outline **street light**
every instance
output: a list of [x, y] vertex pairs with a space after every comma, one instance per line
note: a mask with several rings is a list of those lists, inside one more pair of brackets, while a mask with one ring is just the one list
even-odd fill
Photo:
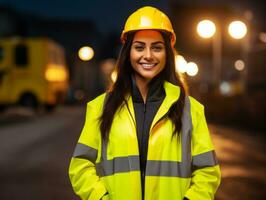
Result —
[[85, 47], [81, 47], [78, 52], [78, 55], [80, 59], [84, 61], [88, 61], [92, 59], [94, 55], [94, 52], [92, 48], [88, 46], [83, 46]]
[[241, 39], [245, 37], [247, 33], [247, 27], [245, 23], [241, 21], [234, 21], [230, 23], [228, 27], [228, 32], [232, 38], [233, 37], [235, 39]]
[[[205, 20], [200, 21], [197, 26], [197, 31], [200, 36], [204, 38], [212, 38], [213, 52], [213, 81], [214, 85], [218, 87], [220, 85], [221, 81], [221, 65], [222, 67], [221, 59], [222, 55], [221, 48], [221, 32], [217, 26], [210, 20], [205, 19]], [[235, 39], [241, 39], [245, 37], [247, 33], [247, 27], [245, 23], [241, 21], [235, 21], [231, 22], [228, 28], [228, 31], [231, 36]]]
[[[92, 88], [92, 85], [90, 81], [92, 79], [90, 71], [92, 70], [92, 68], [87, 66], [91, 65], [91, 63], [87, 62], [82, 62], [78, 65], [81, 66], [75, 69], [76, 70], [77, 70], [79, 77], [78, 82], [79, 86], [84, 94], [90, 93], [92, 91], [91, 86]], [[91, 47], [87, 46], [82, 46], [78, 51], [78, 56], [80, 60], [84, 61], [88, 61], [92, 59], [94, 55], [94, 51]]]
[[214, 85], [219, 86], [220, 82], [221, 66], [221, 37], [219, 29], [215, 24], [213, 21], [206, 19], [201, 21], [200, 21], [197, 26], [197, 31], [200, 37], [207, 38], [212, 38], [212, 42], [213, 66], [213, 72], [212, 81]]
[[[244, 38], [243, 43], [243, 62], [242, 60], [238, 60], [235, 64], [235, 68], [239, 71], [242, 71], [241, 81], [241, 85], [244, 91], [247, 87], [247, 67], [245, 67], [245, 63], [248, 64], [248, 60], [249, 42], [249, 38], [247, 34], [248, 29], [246, 24], [244, 22], [240, 21], [234, 21], [230, 23], [228, 27], [228, 32], [231, 37], [238, 40]], [[247, 16], [246, 18], [248, 18]]]
[[208, 20], [203, 20], [199, 22], [197, 26], [197, 31], [200, 36], [204, 38], [210, 38], [214, 36], [212, 35], [214, 35], [216, 31], [216, 27], [214, 23], [212, 21]]

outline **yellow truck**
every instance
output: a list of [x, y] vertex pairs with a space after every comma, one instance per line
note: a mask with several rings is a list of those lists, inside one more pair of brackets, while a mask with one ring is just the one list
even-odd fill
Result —
[[19, 104], [19, 105], [36, 109], [43, 105], [48, 110], [50, 110], [65, 99], [68, 88], [68, 80], [69, 74], [65, 62], [64, 51], [62, 47], [52, 40], [47, 38], [10, 38], [0, 39], [0, 110], [2, 110], [8, 106]]

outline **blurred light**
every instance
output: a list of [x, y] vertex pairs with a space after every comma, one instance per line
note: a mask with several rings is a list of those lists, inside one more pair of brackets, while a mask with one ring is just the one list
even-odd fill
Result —
[[111, 74], [111, 79], [114, 83], [116, 81], [117, 77], [117, 72], [114, 70]]
[[216, 27], [214, 23], [212, 21], [208, 20], [203, 20], [199, 22], [197, 26], [197, 31], [200, 36], [204, 38], [210, 38], [214, 35], [216, 31]]
[[231, 87], [229, 83], [224, 81], [224, 83], [223, 81], [220, 85], [220, 90], [221, 94], [225, 95], [229, 95], [231, 91]]
[[228, 29], [229, 34], [235, 39], [242, 39], [247, 33], [247, 27], [245, 23], [241, 21], [234, 21], [230, 23]]
[[107, 76], [111, 76], [110, 75], [113, 71], [115, 67], [116, 60], [111, 58], [105, 60], [101, 63], [100, 67], [103, 74]]
[[240, 71], [244, 70], [245, 66], [245, 64], [243, 60], [237, 60], [234, 64], [236, 70]]
[[66, 81], [68, 79], [68, 75], [67, 71], [64, 67], [57, 65], [48, 65], [48, 66], [45, 72], [45, 77], [47, 81]]
[[263, 32], [259, 34], [259, 39], [264, 43], [266, 43], [266, 33]]
[[81, 60], [86, 61], [91, 60], [93, 58], [94, 54], [94, 52], [92, 48], [88, 46], [83, 46], [85, 47], [81, 47], [78, 52], [78, 55]]
[[187, 71], [186, 71], [189, 76], [195, 76], [198, 72], [198, 68], [197, 64], [193, 62], [189, 62], [187, 65]]
[[187, 69], [187, 63], [183, 56], [179, 55], [176, 55], [175, 58], [176, 72], [185, 73]]

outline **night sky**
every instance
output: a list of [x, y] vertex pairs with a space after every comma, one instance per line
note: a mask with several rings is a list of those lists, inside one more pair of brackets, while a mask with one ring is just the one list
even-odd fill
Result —
[[121, 30], [125, 21], [129, 14], [138, 8], [145, 5], [152, 5], [157, 7], [166, 12], [167, 12], [167, 1], [145, 1], [117, 0], [113, 1], [107, 0], [47, 0], [0, 0], [0, 5], [7, 5], [20, 11], [39, 15], [46, 18], [73, 19], [86, 19], [96, 21], [97, 25], [99, 29], [102, 33], [107, 33], [114, 30], [116, 31]]
[[236, 10], [245, 10], [247, 9], [252, 10], [256, 18], [265, 23], [265, 16], [264, 7], [262, 1], [256, 0], [208, 0], [195, 0], [191, 1], [187, 0], [178, 0], [144, 1], [122, 0], [117, 0], [113, 1], [107, 0], [36, 0], [0, 0], [0, 5], [6, 5], [19, 11], [38, 15], [46, 18], [81, 19], [86, 19], [96, 21], [99, 29], [102, 33], [108, 33], [112, 31], [121, 31], [124, 23], [129, 14], [138, 8], [145, 5], [152, 5], [157, 7], [168, 14], [169, 10], [168, 3], [170, 1], [184, 4], [197, 5], [195, 4], [216, 5], [228, 5]]

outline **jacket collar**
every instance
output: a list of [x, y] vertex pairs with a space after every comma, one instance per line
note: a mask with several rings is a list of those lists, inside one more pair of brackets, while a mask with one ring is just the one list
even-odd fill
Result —
[[[151, 129], [158, 120], [166, 114], [174, 102], [175, 102], [179, 99], [180, 93], [180, 87], [173, 84], [169, 82], [165, 81], [163, 85], [164, 90], [166, 95], [162, 103], [153, 120], [151, 127]], [[127, 99], [127, 103], [129, 111], [129, 112], [133, 114], [133, 115], [130, 116], [132, 117], [134, 124], [135, 122], [133, 103], [133, 98], [130, 94], [126, 99]]]
[[[165, 96], [165, 92], [161, 78], [158, 77], [158, 78], [153, 79], [149, 84], [149, 88], [147, 96], [147, 102], [152, 102], [162, 100]], [[142, 103], [143, 103], [143, 99], [139, 90], [136, 84], [135, 78], [132, 75], [132, 98], [133, 102]]]
[[165, 90], [166, 94], [166, 100], [173, 103], [173, 102], [177, 101], [180, 95], [180, 87], [169, 82], [165, 81], [164, 84], [164, 86], [163, 86]]
[[156, 122], [168, 112], [173, 103], [177, 101], [179, 99], [180, 91], [180, 87], [172, 84], [172, 83], [165, 81], [164, 83], [164, 87], [166, 94], [166, 96], [160, 107], [155, 116], [152, 123], [151, 128], [156, 124]]

